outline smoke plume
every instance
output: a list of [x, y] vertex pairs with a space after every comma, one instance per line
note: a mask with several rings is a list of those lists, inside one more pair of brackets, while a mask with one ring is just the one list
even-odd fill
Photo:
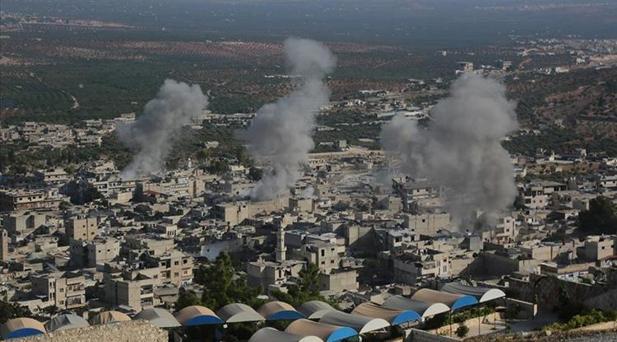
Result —
[[381, 140], [385, 151], [399, 160], [402, 173], [417, 178], [428, 178], [433, 184], [445, 187], [448, 208], [457, 224], [465, 223], [475, 209], [490, 215], [506, 208], [513, 203], [516, 193], [513, 168], [508, 153], [501, 145], [500, 141], [509, 133], [517, 128], [515, 104], [506, 99], [504, 86], [497, 81], [472, 74], [465, 74], [453, 83], [450, 90], [450, 96], [438, 102], [431, 111], [431, 121], [426, 129], [418, 127], [417, 122], [398, 115], [382, 129]]
[[143, 114], [132, 124], [118, 128], [117, 133], [120, 140], [136, 152], [132, 161], [121, 173], [122, 179], [130, 179], [159, 173], [164, 170], [165, 160], [170, 152], [173, 142], [177, 139], [182, 127], [190, 123], [192, 119], [198, 116], [208, 103], [208, 98], [203, 94], [199, 85], [190, 85], [169, 79], [164, 82], [155, 98], [151, 100], [145, 105]]
[[292, 74], [301, 76], [301, 82], [293, 92], [273, 103], [267, 104], [260, 108], [247, 131], [245, 137], [248, 143], [248, 150], [252, 157], [259, 162], [270, 165], [251, 193], [251, 198], [261, 200], [270, 199], [286, 191], [295, 184], [300, 175], [299, 167], [307, 161], [308, 152], [314, 147], [311, 135], [315, 122], [315, 118], [321, 106], [328, 103], [330, 92], [323, 80], [326, 75], [334, 70], [336, 59], [327, 48], [319, 43], [311, 40], [290, 38], [285, 41], [284, 50]]

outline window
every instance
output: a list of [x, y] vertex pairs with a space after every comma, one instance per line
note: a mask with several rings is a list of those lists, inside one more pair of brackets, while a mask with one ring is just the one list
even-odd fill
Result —
[[321, 256], [324, 257], [325, 255], [325, 251], [323, 248], [321, 251]]
[[175, 266], [179, 265], [179, 261], [174, 261], [174, 265], [177, 265]]

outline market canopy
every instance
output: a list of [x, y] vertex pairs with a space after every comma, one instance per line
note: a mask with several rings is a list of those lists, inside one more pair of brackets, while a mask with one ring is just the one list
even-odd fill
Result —
[[298, 310], [301, 313], [308, 319], [320, 319], [325, 313], [336, 310], [332, 306], [325, 302], [316, 300], [315, 300], [304, 303], [300, 306]]
[[326, 342], [332, 342], [341, 341], [358, 335], [357, 331], [349, 327], [344, 327], [313, 321], [306, 319], [298, 319], [289, 324], [285, 331], [292, 334], [302, 336], [312, 335], [317, 337]]
[[217, 311], [217, 316], [218, 316], [227, 323], [254, 322], [260, 321], [264, 321], [266, 319], [251, 307], [245, 304], [239, 303], [232, 303], [227, 305], [226, 305]]
[[415, 292], [410, 299], [422, 301], [428, 304], [442, 303], [446, 305], [453, 311], [477, 304], [478, 302], [475, 297], [467, 295], [454, 294], [446, 292], [424, 288]]
[[351, 313], [367, 317], [378, 318], [384, 319], [392, 325], [399, 325], [421, 320], [421, 315], [413, 310], [405, 310], [389, 308], [375, 304], [375, 303], [368, 302], [357, 305]]
[[304, 315], [293, 308], [290, 304], [280, 301], [273, 301], [264, 304], [256, 311], [267, 320], [271, 321], [276, 320], [294, 320], [304, 318]]
[[177, 319], [168, 311], [160, 308], [149, 308], [143, 310], [134, 317], [134, 319], [137, 319], [149, 321], [150, 323], [159, 328], [172, 328], [181, 326]]
[[9, 320], [4, 324], [3, 324], [0, 330], [3, 339], [23, 338], [24, 337], [39, 335], [47, 333], [43, 324], [33, 319], [29, 318], [16, 318]]
[[323, 342], [323, 340], [315, 336], [300, 336], [296, 335], [286, 332], [280, 331], [274, 328], [270, 327], [266, 327], [259, 330], [253, 334], [249, 340], [249, 342]]
[[105, 311], [99, 313], [90, 320], [90, 324], [96, 325], [114, 323], [124, 321], [131, 321], [130, 317], [125, 314], [121, 312], [115, 311]]
[[184, 308], [178, 312], [175, 316], [179, 323], [184, 326], [211, 325], [215, 325], [222, 324], [225, 322], [215, 314], [211, 309], [202, 306], [196, 305], [192, 305]]
[[329, 311], [318, 321], [321, 323], [325, 323], [333, 325], [343, 326], [352, 328], [360, 334], [382, 329], [390, 326], [389, 322], [380, 318], [372, 318], [346, 313], [339, 311]]
[[389, 308], [403, 310], [412, 310], [416, 312], [424, 319], [432, 317], [439, 314], [449, 312], [450, 308], [446, 305], [442, 303], [435, 303], [431, 304], [416, 300], [411, 299], [400, 295], [395, 295], [387, 298], [384, 302], [383, 306]]
[[502, 290], [494, 288], [486, 287], [480, 287], [465, 285], [459, 282], [452, 282], [444, 285], [441, 290], [450, 293], [467, 295], [475, 297], [479, 303], [483, 303], [505, 297], [506, 295]]
[[75, 314], [61, 314], [50, 319], [45, 325], [46, 330], [50, 332], [59, 331], [69, 329], [79, 328], [84, 327], [88, 327], [89, 323], [82, 317]]

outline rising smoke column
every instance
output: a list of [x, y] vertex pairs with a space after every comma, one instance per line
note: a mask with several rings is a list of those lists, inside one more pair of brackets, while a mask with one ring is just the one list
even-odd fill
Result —
[[506, 208], [513, 203], [516, 193], [513, 168], [509, 155], [499, 142], [517, 127], [515, 103], [508, 101], [505, 95], [505, 87], [497, 81], [472, 74], [465, 74], [453, 83], [450, 90], [450, 96], [438, 102], [431, 111], [431, 121], [426, 129], [417, 126], [417, 122], [398, 115], [382, 129], [381, 139], [385, 152], [400, 160], [402, 172], [413, 177], [426, 178], [437, 184], [445, 187], [447, 196], [447, 206], [457, 224], [465, 223], [475, 209], [490, 215]]
[[269, 164], [271, 168], [265, 172], [263, 177], [251, 192], [251, 198], [261, 200], [270, 199], [284, 192], [295, 183], [300, 176], [299, 166], [307, 161], [308, 153], [314, 146], [311, 134], [315, 124], [315, 117], [321, 107], [329, 102], [329, 89], [323, 80], [326, 75], [334, 70], [336, 59], [327, 48], [319, 43], [311, 40], [290, 38], [285, 41], [284, 48], [285, 55], [292, 74], [301, 76], [302, 80], [298, 88], [288, 95], [272, 103], [265, 105], [257, 111], [256, 115], [246, 133], [245, 137], [248, 143], [248, 150], [252, 157], [259, 162]]
[[138, 177], [160, 173], [164, 168], [166, 158], [169, 154], [172, 146], [178, 137], [182, 127], [190, 123], [192, 119], [198, 116], [208, 103], [208, 98], [203, 94], [199, 85], [189, 85], [185, 83], [167, 79], [161, 87], [155, 98], [151, 100], [145, 105], [143, 114], [132, 124], [118, 128], [117, 135], [122, 142], [136, 152], [132, 161], [121, 173], [122, 179], [134, 179]]

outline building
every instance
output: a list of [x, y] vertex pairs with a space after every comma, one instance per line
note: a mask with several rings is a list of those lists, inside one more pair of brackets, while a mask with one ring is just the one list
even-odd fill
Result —
[[439, 197], [441, 193], [440, 189], [424, 179], [414, 179], [407, 177], [395, 178], [393, 180], [392, 186], [396, 194], [398, 194], [402, 200], [403, 204], [403, 209], [406, 211], [413, 211], [415, 202], [421, 200]]
[[585, 240], [581, 253], [584, 258], [589, 261], [596, 261], [606, 259], [612, 257], [616, 254], [615, 251], [615, 237], [590, 236]]
[[133, 272], [123, 272], [123, 266], [115, 264], [106, 264], [103, 275], [103, 279], [105, 299], [108, 304], [113, 307], [122, 306], [127, 306], [138, 312], [146, 308], [152, 307], [157, 304], [159, 304], [155, 298], [154, 291], [156, 287], [160, 282], [157, 278], [156, 272], [139, 271]]
[[353, 270], [340, 270], [334, 271], [328, 274], [321, 273], [319, 278], [320, 284], [320, 291], [326, 291], [332, 293], [340, 293], [346, 291], [354, 292], [358, 290], [359, 286], [358, 279], [357, 281], [358, 276], [357, 271], [352, 269]]
[[432, 213], [430, 214], [425, 214], [413, 215], [407, 214], [403, 215], [403, 227], [407, 228], [414, 234], [418, 234], [428, 236], [435, 236], [439, 230], [445, 229], [449, 229], [452, 223], [450, 213]]
[[65, 199], [59, 195], [58, 189], [52, 189], [38, 190], [0, 190], [0, 212], [7, 212], [23, 210], [43, 209], [58, 210], [60, 203]]
[[80, 268], [89, 268], [96, 267], [97, 264], [103, 264], [112, 261], [120, 255], [120, 244], [118, 240], [111, 238], [102, 239], [101, 237], [90, 241], [73, 240], [70, 245], [70, 262], [73, 267]]
[[400, 256], [394, 257], [393, 264], [395, 281], [411, 284], [415, 284], [424, 280], [442, 278], [448, 278], [451, 276], [449, 254], [434, 250], [424, 249], [411, 253], [406, 253]]
[[72, 218], [65, 221], [65, 235], [72, 240], [76, 240], [93, 241], [97, 234], [98, 222], [97, 218]]
[[32, 293], [37, 296], [44, 297], [45, 301], [61, 310], [70, 309], [74, 309], [82, 307], [86, 305], [85, 290], [85, 278], [80, 272], [57, 272], [38, 275], [33, 275], [31, 279]]
[[15, 213], [5, 216], [3, 224], [5, 230], [6, 230], [12, 235], [26, 235], [28, 232], [38, 228], [45, 224], [47, 220], [45, 214], [38, 213], [34, 212], [23, 212], [21, 213]]
[[[341, 257], [341, 252], [339, 246], [333, 243], [317, 242], [303, 245], [299, 253], [302, 259], [304, 259], [313, 264], [317, 265], [321, 273], [328, 274], [340, 267]], [[344, 245], [343, 247], [343, 253], [344, 251]]]
[[474, 71], [474, 63], [465, 61], [462, 61], [457, 63], [457, 67], [456, 74], [472, 72]]
[[193, 278], [193, 258], [179, 251], [173, 250], [163, 254], [162, 256], [155, 257], [147, 255], [145, 257], [146, 264], [145, 268], [158, 267], [159, 271], [158, 279], [163, 283], [168, 283], [176, 285], [177, 287], [191, 283]]
[[299, 272], [305, 267], [306, 262], [295, 260], [288, 260], [281, 262], [275, 262], [260, 260], [254, 262], [250, 262], [247, 266], [247, 271], [248, 275], [247, 279], [249, 286], [261, 286], [263, 290], [268, 288], [273, 285], [280, 286], [285, 284], [290, 278], [295, 278], [299, 276]]
[[60, 168], [54, 168], [56, 169], [39, 170], [34, 172], [35, 177], [41, 181], [48, 184], [53, 185], [63, 184], [69, 181], [70, 177], [69, 176], [64, 169]]

